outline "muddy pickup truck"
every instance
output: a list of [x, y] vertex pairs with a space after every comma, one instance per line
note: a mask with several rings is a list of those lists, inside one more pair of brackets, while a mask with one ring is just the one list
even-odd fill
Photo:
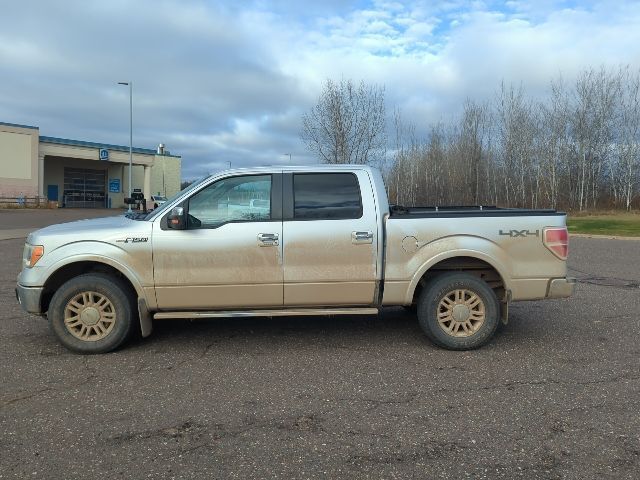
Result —
[[565, 214], [554, 210], [531, 210], [476, 206], [408, 208], [389, 206], [380, 172], [367, 166], [347, 165], [275, 168], [257, 168], [226, 171], [197, 182], [146, 215], [85, 220], [50, 226], [29, 234], [24, 250], [24, 266], [17, 283], [16, 296], [25, 311], [48, 317], [52, 331], [66, 348], [83, 353], [102, 353], [118, 348], [136, 330], [146, 337], [151, 334], [153, 320], [184, 318], [374, 314], [383, 306], [404, 306], [414, 311], [425, 334], [433, 343], [448, 349], [464, 350], [481, 346], [491, 339], [500, 321], [507, 322], [509, 301], [568, 297], [573, 293], [575, 282], [567, 276], [568, 239]]

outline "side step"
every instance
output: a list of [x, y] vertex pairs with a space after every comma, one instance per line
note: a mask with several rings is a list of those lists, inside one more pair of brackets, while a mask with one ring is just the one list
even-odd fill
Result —
[[197, 319], [227, 317], [266, 317], [289, 316], [311, 316], [334, 315], [374, 315], [378, 313], [378, 308], [319, 308], [299, 309], [274, 310], [249, 310], [243, 311], [239, 310], [227, 311], [187, 311], [165, 312], [156, 312], [153, 319]]

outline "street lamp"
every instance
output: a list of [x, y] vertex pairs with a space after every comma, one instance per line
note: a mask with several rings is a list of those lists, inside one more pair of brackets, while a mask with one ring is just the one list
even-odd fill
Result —
[[[130, 131], [129, 154], [129, 175], [128, 173], [129, 198], [133, 197], [132, 196], [132, 82], [131, 81], [127, 82], [118, 82], [119, 85], [129, 86], [130, 108]], [[128, 213], [132, 212], [131, 204], [129, 204]]]

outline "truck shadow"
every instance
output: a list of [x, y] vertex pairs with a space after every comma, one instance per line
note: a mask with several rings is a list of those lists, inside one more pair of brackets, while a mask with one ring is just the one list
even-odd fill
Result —
[[369, 345], [378, 341], [422, 343], [425, 339], [415, 316], [401, 308], [384, 309], [378, 316], [366, 315], [278, 317], [225, 318], [190, 320], [154, 320], [154, 331], [149, 338], [136, 341], [132, 344], [143, 343], [187, 342], [191, 343], [200, 340], [205, 344], [213, 339], [228, 339], [233, 342], [258, 344], [279, 342], [317, 344], [318, 342], [348, 344], [354, 347], [358, 345]]
[[[145, 339], [138, 339], [129, 343], [129, 348], [139, 346], [143, 348], [149, 346], [172, 348], [192, 347], [197, 349], [214, 341], [218, 346], [239, 347], [257, 349], [264, 347], [272, 348], [279, 345], [296, 346], [303, 348], [311, 346], [333, 346], [338, 348], [363, 349], [386, 346], [430, 346], [438, 348], [429, 341], [421, 329], [415, 315], [400, 307], [384, 308], [378, 316], [369, 315], [277, 317], [224, 318], [193, 320], [176, 319], [154, 321], [154, 330], [151, 336]], [[508, 325], [500, 327], [493, 340], [485, 348], [492, 346], [502, 347], [505, 342], [513, 347], [526, 343], [536, 342], [543, 333], [523, 318], [521, 312], [515, 313]]]

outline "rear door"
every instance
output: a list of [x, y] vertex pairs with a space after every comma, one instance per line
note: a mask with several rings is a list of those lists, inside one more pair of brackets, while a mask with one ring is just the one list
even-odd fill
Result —
[[284, 306], [294, 306], [373, 305], [376, 288], [376, 264], [378, 248], [376, 211], [369, 177], [366, 171], [347, 172], [339, 171], [313, 173], [295, 172], [285, 173], [283, 177], [283, 252], [284, 274]]

